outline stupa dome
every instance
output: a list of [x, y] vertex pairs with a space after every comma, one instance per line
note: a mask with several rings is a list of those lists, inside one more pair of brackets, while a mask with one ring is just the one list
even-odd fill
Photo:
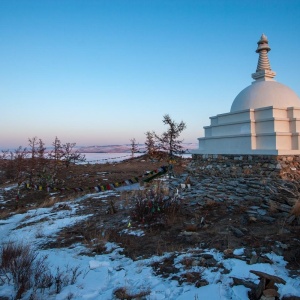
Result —
[[294, 91], [288, 87], [282, 84], [275, 81], [258, 81], [247, 87], [239, 93], [233, 102], [231, 108], [231, 112], [233, 112], [248, 109], [253, 109], [271, 106], [275, 108], [300, 107], [300, 99]]
[[300, 107], [300, 99], [294, 91], [288, 87], [273, 80], [276, 74], [271, 68], [268, 57], [268, 52], [271, 50], [269, 46], [267, 37], [263, 34], [258, 42], [258, 47], [256, 51], [259, 55], [259, 58], [257, 66], [256, 73], [252, 74], [252, 77], [255, 81], [239, 93], [233, 102], [231, 108], [231, 112], [234, 112], [247, 109], [254, 109], [272, 106], [275, 108]]

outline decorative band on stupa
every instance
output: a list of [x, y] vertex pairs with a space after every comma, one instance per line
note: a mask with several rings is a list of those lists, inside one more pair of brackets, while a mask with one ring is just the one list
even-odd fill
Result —
[[270, 65], [269, 59], [268, 57], [268, 53], [271, 49], [269, 46], [267, 37], [263, 34], [262, 35], [259, 41], [257, 42], [258, 46], [256, 52], [257, 53], [259, 53], [259, 57], [256, 71], [257, 72], [252, 74], [252, 78], [256, 80], [257, 81], [273, 81], [275, 76], [276, 76], [276, 72], [272, 71]]

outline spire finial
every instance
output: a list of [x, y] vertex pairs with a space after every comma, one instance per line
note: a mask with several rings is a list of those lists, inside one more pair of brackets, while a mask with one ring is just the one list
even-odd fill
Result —
[[257, 53], [259, 53], [259, 57], [256, 71], [257, 72], [252, 74], [252, 78], [258, 81], [273, 81], [273, 79], [276, 75], [276, 73], [271, 70], [270, 64], [268, 56], [268, 52], [272, 49], [269, 46], [267, 37], [263, 34], [262, 35], [259, 41], [257, 42], [258, 46], [256, 52]]

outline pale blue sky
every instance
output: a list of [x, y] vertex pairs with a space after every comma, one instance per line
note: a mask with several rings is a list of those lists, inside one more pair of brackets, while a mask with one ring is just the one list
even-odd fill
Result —
[[129, 143], [133, 137], [142, 144], [145, 140], [145, 132], [153, 130], [160, 134], [165, 128], [161, 118], [167, 113], [178, 122], [185, 121], [188, 128], [181, 134], [185, 142], [197, 143], [197, 138], [203, 135], [203, 126], [210, 125], [209, 116], [229, 112], [232, 102], [238, 93], [252, 82], [251, 73], [255, 72], [258, 56], [255, 52], [260, 35], [265, 32], [272, 50], [269, 54], [272, 69], [277, 73], [276, 80], [287, 85], [300, 95], [300, 0], [266, 1], [242, 0], [232, 1], [120, 0], [97, 1], [87, 0], [18, 0], [0, 0], [0, 148], [12, 148], [20, 145], [27, 146], [27, 138], [35, 136], [42, 138], [49, 146], [57, 135], [63, 142], [75, 142], [79, 145], [99, 145]]

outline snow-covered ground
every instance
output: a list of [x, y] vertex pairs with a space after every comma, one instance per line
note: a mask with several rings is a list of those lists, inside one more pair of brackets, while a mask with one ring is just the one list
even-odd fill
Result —
[[[169, 299], [230, 299], [234, 300], [241, 299], [248, 299], [247, 293], [248, 289], [242, 285], [232, 286], [232, 276], [258, 283], [258, 278], [249, 270], [257, 270], [281, 277], [286, 281], [286, 285], [278, 284], [278, 291], [281, 296], [293, 295], [300, 296], [300, 279], [290, 277], [283, 258], [272, 253], [266, 255], [274, 264], [262, 263], [249, 265], [244, 261], [236, 258], [225, 259], [223, 254], [213, 249], [205, 249], [205, 253], [210, 254], [228, 270], [229, 274], [223, 274], [213, 268], [202, 268], [202, 278], [208, 281], [209, 285], [197, 288], [193, 285], [185, 283], [181, 285], [175, 280], [167, 279], [156, 275], [150, 265], [172, 254], [167, 252], [162, 256], [154, 256], [150, 258], [134, 261], [122, 254], [122, 248], [112, 243], [107, 243], [107, 254], [91, 256], [81, 254], [87, 252], [82, 244], [73, 245], [69, 248], [59, 248], [44, 250], [39, 247], [48, 241], [55, 239], [55, 235], [63, 228], [83, 219], [87, 219], [90, 215], [77, 215], [77, 211], [81, 204], [82, 200], [92, 195], [77, 197], [74, 201], [66, 203], [72, 208], [68, 210], [53, 210], [53, 208], [42, 208], [30, 210], [24, 214], [13, 215], [4, 220], [0, 220], [0, 242], [17, 241], [27, 242], [38, 251], [40, 255], [47, 255], [50, 268], [55, 272], [58, 266], [62, 269], [79, 268], [80, 272], [75, 284], [64, 286], [58, 295], [53, 289], [46, 289], [45, 294], [41, 295], [39, 299], [57, 300], [70, 299], [90, 299], [104, 300], [114, 299], [114, 291], [118, 288], [126, 288], [131, 294], [143, 291], [151, 292], [144, 299], [154, 300]], [[0, 282], [0, 295], [13, 299], [14, 291], [12, 284], [4, 284]], [[184, 257], [189, 256], [189, 252], [177, 254], [175, 262], [178, 269], [183, 272], [185, 267], [180, 263]], [[113, 191], [92, 194], [101, 201], [101, 197], [106, 197], [108, 193], [116, 193]], [[235, 249], [235, 254], [243, 257], [243, 249]], [[144, 232], [131, 230], [131, 234], [136, 234], [137, 238]], [[29, 299], [31, 291], [25, 293], [23, 299]], [[193, 266], [191, 271], [199, 271], [200, 266]], [[0, 202], [3, 200], [0, 189]]]

